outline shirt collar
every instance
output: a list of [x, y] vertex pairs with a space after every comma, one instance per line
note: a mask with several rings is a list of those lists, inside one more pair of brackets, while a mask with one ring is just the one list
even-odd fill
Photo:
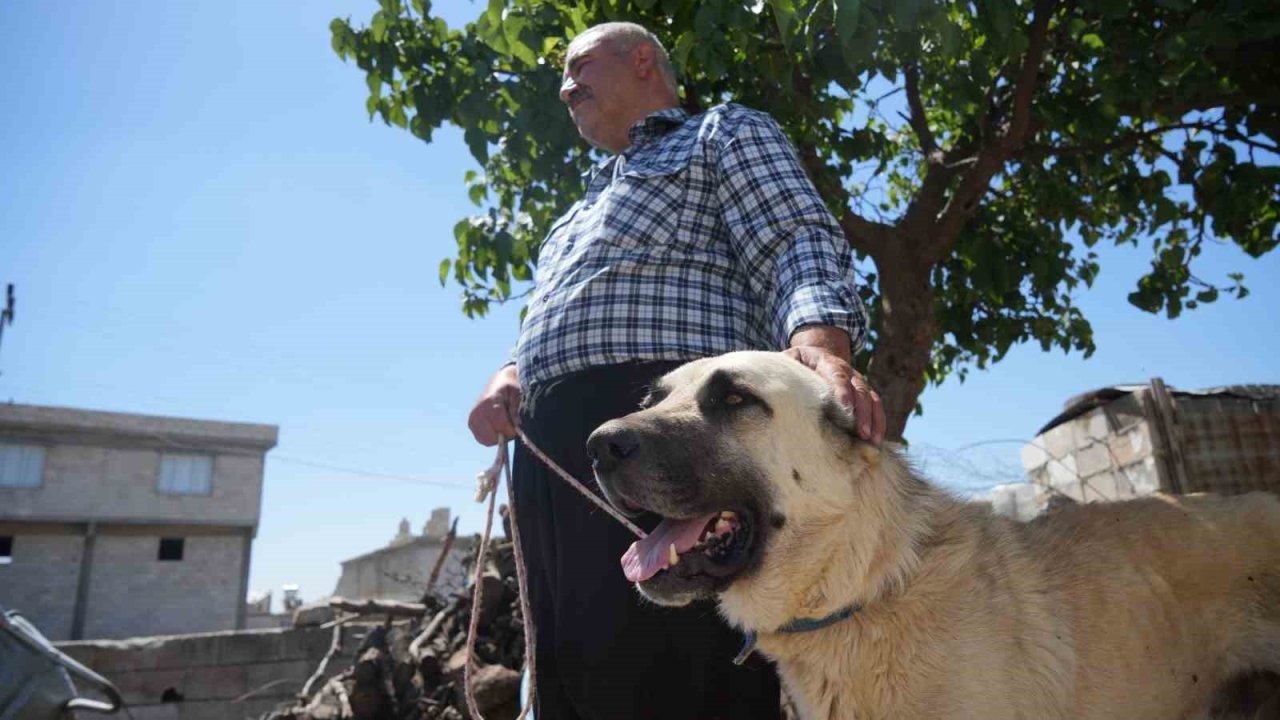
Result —
[[653, 113], [629, 128], [628, 134], [632, 144], [630, 149], [645, 145], [661, 137], [674, 128], [684, 123], [688, 117], [688, 113], [680, 108], [667, 108]]
[[[671, 130], [683, 124], [690, 115], [682, 108], [669, 108], [652, 113], [643, 120], [632, 125], [627, 132], [632, 143], [621, 155], [629, 156], [631, 152], [662, 137]], [[584, 183], [589, 184], [598, 176], [617, 162], [619, 155], [613, 155], [592, 166], [582, 173]]]

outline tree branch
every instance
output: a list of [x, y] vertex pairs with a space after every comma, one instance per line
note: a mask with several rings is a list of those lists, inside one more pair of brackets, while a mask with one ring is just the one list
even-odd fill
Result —
[[1234, 141], [1242, 143], [1251, 149], [1262, 150], [1276, 154], [1280, 154], [1280, 145], [1269, 144], [1246, 135], [1233, 128], [1227, 128], [1222, 130], [1223, 135]]
[[1171, 124], [1132, 132], [1107, 142], [1072, 144], [1065, 145], [1033, 144], [1026, 145], [1023, 151], [1034, 158], [1040, 158], [1052, 155], [1057, 157], [1110, 152], [1117, 149], [1132, 147], [1171, 131], [1187, 129], [1212, 130], [1222, 130], [1215, 127], [1216, 122], [1201, 121]]
[[957, 188], [941, 214], [923, 250], [923, 258], [934, 264], [947, 253], [964, 225], [977, 211], [980, 199], [988, 189], [992, 178], [1024, 143], [1031, 128], [1031, 107], [1038, 85], [1038, 74], [1046, 49], [1049, 20], [1057, 8], [1057, 0], [1037, 0], [1028, 33], [1028, 44], [1013, 87], [1012, 112], [1007, 125], [979, 151], [977, 159], [964, 174]]
[[1280, 106], [1280, 89], [1266, 88], [1253, 91], [1226, 91], [1219, 93], [1204, 93], [1176, 97], [1160, 96], [1143, 104], [1136, 102], [1119, 103], [1118, 110], [1122, 115], [1149, 116], [1182, 117], [1191, 112], [1212, 110], [1222, 108], [1273, 107]]
[[898, 230], [891, 225], [867, 219], [855, 213], [847, 208], [838, 220], [845, 235], [851, 246], [861, 250], [875, 258], [883, 256], [884, 250], [897, 242]]
[[837, 219], [850, 246], [876, 257], [895, 240], [898, 230], [891, 225], [867, 219], [855, 213], [847, 205], [847, 194], [837, 179], [833, 178], [831, 171], [825, 164], [812, 145], [805, 144], [798, 148], [801, 161], [812, 181], [824, 197], [841, 198], [844, 211]]
[[903, 216], [902, 225], [907, 238], [921, 238], [929, 235], [923, 229], [934, 220], [944, 203], [947, 188], [959, 169], [956, 165], [947, 162], [949, 153], [939, 150], [936, 139], [928, 125], [927, 117], [919, 90], [919, 64], [915, 64], [904, 68], [905, 87], [910, 114], [908, 120], [920, 143], [927, 166], [924, 179]]
[[905, 87], [910, 114], [909, 121], [920, 143], [922, 151], [927, 159], [932, 162], [933, 156], [937, 149], [937, 144], [928, 123], [919, 90], [919, 65], [917, 63], [904, 68]]

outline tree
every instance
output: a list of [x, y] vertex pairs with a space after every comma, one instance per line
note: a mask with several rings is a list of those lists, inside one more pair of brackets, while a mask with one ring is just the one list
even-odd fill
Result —
[[1242, 274], [1205, 280], [1192, 273], [1196, 258], [1216, 244], [1233, 243], [1255, 258], [1276, 247], [1280, 177], [1280, 18], [1267, 0], [697, 0], [589, 0], [577, 4], [536, 0], [493, 0], [466, 29], [450, 29], [424, 1], [383, 0], [366, 28], [338, 18], [331, 23], [333, 49], [367, 73], [369, 113], [428, 142], [443, 122], [459, 126], [481, 171], [465, 173], [472, 199], [483, 211], [456, 225], [457, 255], [441, 263], [440, 276], [462, 286], [464, 312], [483, 316], [490, 303], [511, 300], [513, 281], [527, 281], [548, 225], [581, 193], [580, 174], [599, 158], [579, 138], [556, 96], [566, 39], [600, 21], [632, 20], [652, 29], [671, 50], [692, 113], [729, 99], [772, 113], [785, 127], [861, 262], [864, 297], [872, 311], [872, 351], [864, 366], [885, 400], [890, 435], [899, 438], [925, 384], [998, 361], [1019, 341], [1091, 354], [1095, 348], [1090, 325], [1072, 298], [1091, 284], [1100, 268], [1093, 248], [1100, 242], [1150, 247], [1153, 260], [1127, 300], [1140, 309], [1174, 316], [1224, 295], [1246, 296]]

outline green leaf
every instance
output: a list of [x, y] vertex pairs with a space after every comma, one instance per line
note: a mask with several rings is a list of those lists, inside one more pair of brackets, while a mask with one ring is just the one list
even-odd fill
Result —
[[1096, 33], [1089, 33], [1081, 37], [1081, 44], [1084, 46], [1093, 50], [1100, 50], [1104, 48], [1105, 44], [1101, 38]]
[[1211, 303], [1217, 300], [1219, 293], [1218, 289], [1211, 287], [1196, 294], [1196, 301], [1203, 303]]
[[678, 70], [682, 70], [688, 66], [688, 60], [689, 54], [697, 40], [696, 34], [691, 30], [682, 34], [677, 41], [674, 51], [671, 53], [672, 59]]
[[468, 127], [464, 132], [464, 139], [472, 155], [479, 163], [484, 164], [488, 162], [488, 142], [483, 132], [474, 127]]
[[330, 22], [331, 40], [331, 47], [336, 54], [341, 58], [346, 60], [350, 51], [350, 32], [349, 21], [336, 18]]
[[382, 43], [386, 38], [388, 23], [387, 15], [382, 11], [377, 11], [374, 16], [371, 25], [371, 31], [375, 42]]
[[476, 22], [474, 26], [476, 36], [484, 43], [500, 54], [505, 55], [510, 55], [507, 38], [503, 28], [502, 12], [503, 4], [500, 0], [490, 0], [489, 9]]
[[442, 260], [439, 266], [439, 280], [442, 287], [446, 285], [451, 265], [451, 260], [446, 258], [447, 259]]
[[893, 9], [893, 16], [897, 27], [904, 29], [916, 29], [912, 26], [916, 21], [921, 8], [921, 4], [922, 0], [897, 0], [891, 6]]
[[537, 65], [537, 53], [521, 39], [521, 34], [527, 26], [527, 19], [516, 15], [509, 15], [503, 22], [503, 29], [509, 52], [528, 66], [533, 67]]
[[768, 0], [768, 4], [772, 9], [783, 44], [790, 45], [791, 31], [796, 19], [796, 9], [793, 0]]
[[852, 45], [855, 34], [858, 28], [858, 22], [861, 9], [861, 0], [833, 0], [835, 20], [836, 33], [842, 47], [847, 49]]

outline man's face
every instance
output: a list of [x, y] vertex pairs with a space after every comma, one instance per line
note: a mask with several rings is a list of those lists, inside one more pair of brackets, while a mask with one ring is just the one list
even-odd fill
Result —
[[627, 132], [634, 119], [629, 116], [628, 104], [633, 98], [637, 81], [633, 56], [635, 52], [619, 52], [616, 43], [608, 38], [587, 36], [572, 43], [567, 56], [559, 98], [566, 104], [582, 137], [595, 146], [618, 152], [628, 144]]

